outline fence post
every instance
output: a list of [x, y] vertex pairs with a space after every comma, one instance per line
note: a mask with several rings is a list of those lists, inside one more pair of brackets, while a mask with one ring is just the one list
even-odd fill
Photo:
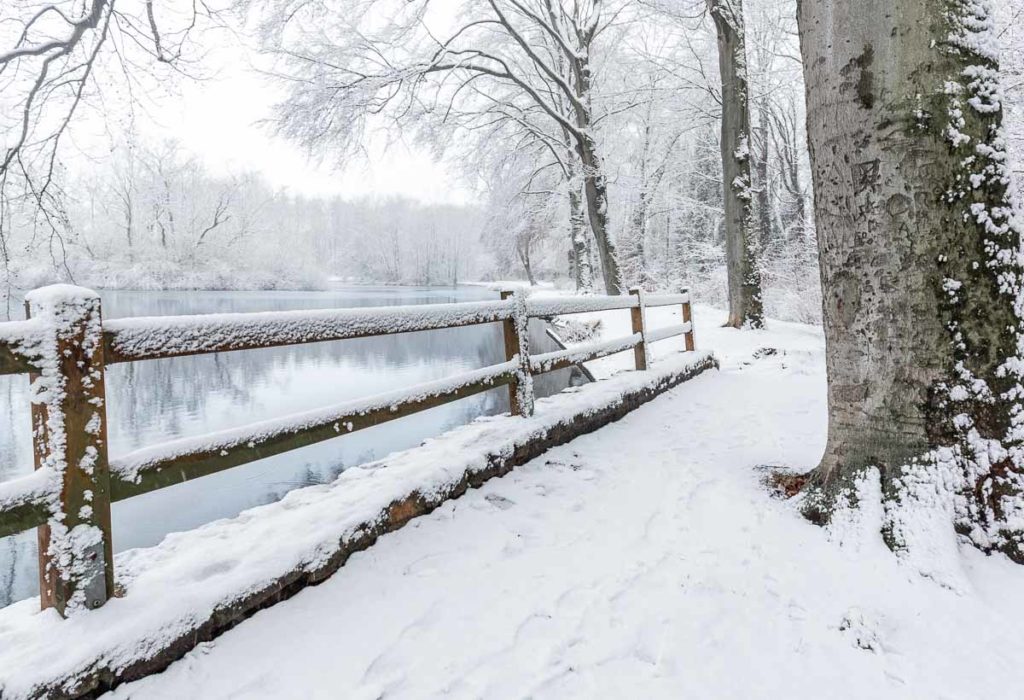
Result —
[[684, 334], [685, 344], [685, 351], [691, 351], [695, 350], [695, 341], [692, 317], [692, 311], [689, 290], [684, 288], [681, 292], [687, 295], [687, 300], [682, 305], [682, 319], [684, 323], [690, 323], [690, 330]]
[[649, 359], [646, 340], [645, 305], [644, 291], [640, 286], [630, 288], [629, 293], [637, 297], [638, 301], [638, 306], [630, 309], [631, 313], [632, 334], [641, 334], [641, 342], [634, 347], [635, 363], [636, 370], [647, 370], [649, 363]]
[[98, 608], [113, 596], [114, 588], [102, 333], [100, 297], [93, 291], [68, 285], [57, 285], [32, 291], [26, 297], [27, 315], [44, 321], [46, 332], [37, 350], [41, 372], [30, 374], [35, 469], [51, 469], [60, 494], [47, 523], [38, 529], [41, 608], [54, 607], [63, 617], [82, 609]]
[[500, 295], [502, 300], [513, 299], [513, 316], [503, 322], [505, 355], [507, 362], [518, 358], [519, 368], [509, 387], [510, 411], [512, 415], [531, 416], [534, 410], [534, 394], [529, 362], [529, 343], [528, 320], [525, 295], [520, 292], [511, 290], [501, 290]]

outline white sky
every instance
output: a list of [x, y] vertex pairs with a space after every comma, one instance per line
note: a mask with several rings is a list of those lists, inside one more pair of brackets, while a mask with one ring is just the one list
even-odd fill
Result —
[[196, 82], [183, 80], [175, 86], [174, 94], [156, 98], [156, 107], [145, 110], [147, 116], [139, 121], [140, 130], [149, 140], [177, 139], [187, 151], [196, 154], [213, 173], [258, 172], [272, 185], [307, 195], [340, 195], [348, 199], [365, 196], [398, 194], [429, 202], [463, 203], [472, 197], [442, 163], [436, 163], [425, 150], [412, 148], [407, 144], [393, 144], [387, 150], [380, 146], [369, 146], [370, 157], [339, 168], [333, 153], [320, 164], [307, 158], [301, 147], [272, 135], [272, 128], [259, 122], [272, 116], [272, 107], [279, 93], [277, 88], [250, 67], [248, 50], [222, 35], [221, 48], [204, 58], [203, 65], [211, 78]]

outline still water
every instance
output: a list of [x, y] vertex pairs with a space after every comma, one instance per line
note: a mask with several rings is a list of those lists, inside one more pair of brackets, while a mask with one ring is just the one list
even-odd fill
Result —
[[[115, 365], [107, 369], [108, 432], [111, 456], [178, 437], [197, 435], [409, 386], [504, 361], [500, 324], [486, 325], [296, 346]], [[293, 488], [331, 480], [345, 468], [410, 447], [476, 417], [508, 411], [507, 393], [503, 387], [369, 429], [115, 504], [113, 505], [113, 532], [115, 551], [153, 545], [168, 533], [188, 529], [279, 498]], [[163, 315], [399, 305], [494, 299], [497, 293], [481, 288], [344, 287], [325, 292], [101, 292], [104, 318]], [[27, 377], [0, 375], [0, 481], [32, 470]], [[37, 594], [35, 532], [28, 532], [16, 537], [0, 538], [0, 606]], [[559, 391], [570, 382], [567, 371], [538, 377], [535, 390], [542, 396]], [[554, 349], [539, 325], [530, 328], [535, 353]]]

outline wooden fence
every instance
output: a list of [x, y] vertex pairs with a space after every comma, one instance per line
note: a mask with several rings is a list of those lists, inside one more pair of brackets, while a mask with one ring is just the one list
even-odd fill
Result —
[[[137, 318], [102, 321], [99, 295], [88, 290], [60, 285], [30, 292], [26, 302], [28, 321], [0, 323], [0, 374], [28, 374], [32, 384], [32, 414], [35, 472], [0, 484], [0, 537], [38, 527], [41, 606], [56, 608], [62, 616], [75, 609], [99, 607], [115, 594], [110, 511], [111, 503], [343, 435], [507, 384], [512, 413], [530, 417], [533, 411], [532, 376], [632, 349], [638, 371], [649, 367], [648, 344], [683, 335], [686, 351], [695, 349], [689, 294], [650, 295], [634, 287], [628, 296], [526, 299], [521, 293], [502, 292], [500, 301], [394, 307]], [[502, 322], [506, 362], [407, 389], [193, 438], [178, 439], [110, 459], [107, 454], [104, 367], [110, 364], [475, 325]], [[632, 335], [531, 356], [527, 331], [528, 319], [619, 309], [631, 311]], [[646, 331], [645, 308], [681, 305], [683, 323], [655, 331]]]

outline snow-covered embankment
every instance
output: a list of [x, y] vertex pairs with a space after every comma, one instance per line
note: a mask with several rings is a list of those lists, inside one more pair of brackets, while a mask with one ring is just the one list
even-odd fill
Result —
[[198, 644], [213, 637], [259, 610], [331, 575], [355, 552], [370, 546], [380, 536], [494, 476], [498, 476], [553, 447], [616, 420], [652, 397], [716, 365], [708, 352], [674, 353], [657, 362], [648, 372], [623, 372], [609, 379], [538, 401], [533, 418], [503, 416], [481, 419], [413, 449], [344, 472], [334, 483], [295, 490], [282, 500], [188, 532], [169, 535], [158, 547], [124, 552], [115, 559], [117, 579], [126, 594], [101, 608], [63, 620], [53, 610], [38, 612], [38, 600], [30, 599], [0, 610], [0, 698], [31, 697], [41, 693], [79, 695], [160, 670]]

